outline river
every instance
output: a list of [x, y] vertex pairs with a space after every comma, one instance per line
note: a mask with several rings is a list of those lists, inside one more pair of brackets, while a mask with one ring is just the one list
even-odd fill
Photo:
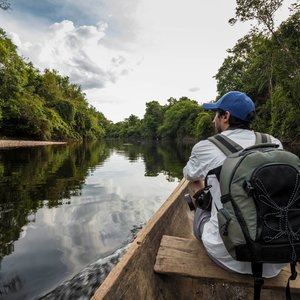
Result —
[[[132, 143], [100, 141], [86, 143], [0, 150], [0, 244], [1, 248], [0, 291], [0, 299], [71, 299], [75, 298], [88, 299], [112, 267], [126, 250], [128, 244], [137, 232], [149, 219], [171, 193], [182, 177], [182, 169], [188, 159], [192, 145], [181, 145], [173, 143]], [[77, 296], [71, 293], [77, 290]]]
[[[99, 141], [95, 142], [0, 150], [0, 299], [10, 300], [15, 299], [41, 299], [46, 300], [69, 299], [89, 299], [111, 269], [119, 260], [136, 234], [172, 192], [182, 177], [182, 169], [189, 157], [192, 145], [166, 142], [155, 143], [145, 142], [126, 143], [119, 141]], [[290, 149], [299, 155], [299, 149]]]

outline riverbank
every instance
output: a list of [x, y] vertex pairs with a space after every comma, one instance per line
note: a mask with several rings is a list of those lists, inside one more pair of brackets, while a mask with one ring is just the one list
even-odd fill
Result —
[[13, 140], [3, 139], [1, 140], [0, 141], [0, 149], [3, 148], [10, 148], [27, 147], [42, 146], [47, 145], [62, 144], [66, 144], [66, 142], [48, 141], [40, 141], [22, 140]]

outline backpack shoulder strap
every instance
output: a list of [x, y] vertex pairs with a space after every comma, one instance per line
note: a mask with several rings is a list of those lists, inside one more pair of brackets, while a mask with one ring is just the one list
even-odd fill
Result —
[[208, 138], [208, 140], [214, 144], [227, 156], [231, 154], [239, 151], [243, 149], [240, 145], [236, 143], [232, 140], [226, 136], [222, 134], [218, 134]]
[[266, 143], [272, 143], [271, 138], [272, 137], [268, 134], [261, 133], [259, 132], [255, 132], [256, 141], [255, 142], [256, 146], [257, 144]]

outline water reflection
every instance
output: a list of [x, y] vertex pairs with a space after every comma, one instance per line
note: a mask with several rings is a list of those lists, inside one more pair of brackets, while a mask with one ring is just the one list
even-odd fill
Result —
[[117, 149], [118, 153], [122, 153], [127, 157], [129, 161], [133, 162], [141, 158], [142, 158], [145, 164], [145, 176], [156, 176], [161, 173], [166, 174], [169, 181], [174, 181], [175, 178], [182, 178], [182, 166], [185, 164], [189, 157], [192, 145], [189, 144], [177, 143], [173, 141], [155, 143], [146, 141], [136, 144], [124, 143], [120, 141], [108, 141], [108, 146], [112, 148]]
[[115, 251], [126, 243], [131, 229], [137, 225], [145, 223], [158, 208], [177, 184], [178, 179], [182, 177], [182, 167], [188, 158], [191, 146], [178, 146], [168, 143], [156, 144], [146, 143], [132, 144], [113, 141], [115, 142], [99, 142], [7, 150], [0, 150], [0, 256], [1, 260], [0, 281], [0, 295], [5, 299], [32, 299], [52, 289], [62, 281], [71, 277], [88, 264]]
[[63, 200], [69, 199], [73, 196], [80, 194], [80, 190], [85, 178], [93, 169], [107, 158], [109, 154], [103, 143], [90, 143], [88, 144], [74, 144], [67, 147], [63, 146], [50, 146], [34, 148], [23, 148], [16, 150], [4, 150], [0, 151], [0, 168], [1, 172], [0, 183], [0, 249], [0, 253], [1, 257], [9, 254], [13, 251], [13, 247], [12, 243], [19, 238], [22, 227], [30, 222], [35, 222], [34, 213], [39, 209], [45, 206], [51, 208], [63, 204]]

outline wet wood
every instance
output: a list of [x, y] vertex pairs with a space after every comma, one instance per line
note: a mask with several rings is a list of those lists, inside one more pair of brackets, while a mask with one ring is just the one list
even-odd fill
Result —
[[[187, 276], [201, 279], [224, 282], [232, 284], [238, 284], [253, 287], [253, 277], [249, 275], [242, 275], [235, 273], [228, 272], [221, 268], [210, 259], [205, 250], [201, 242], [193, 238], [190, 239], [164, 235], [162, 238], [159, 250], [156, 259], [154, 270], [159, 273], [171, 275]], [[279, 275], [274, 278], [269, 279], [265, 279], [264, 288], [272, 289], [276, 288], [285, 289], [290, 273], [289, 267], [281, 271]], [[291, 281], [290, 284], [296, 293], [300, 291], [300, 278], [298, 277], [295, 281]]]

